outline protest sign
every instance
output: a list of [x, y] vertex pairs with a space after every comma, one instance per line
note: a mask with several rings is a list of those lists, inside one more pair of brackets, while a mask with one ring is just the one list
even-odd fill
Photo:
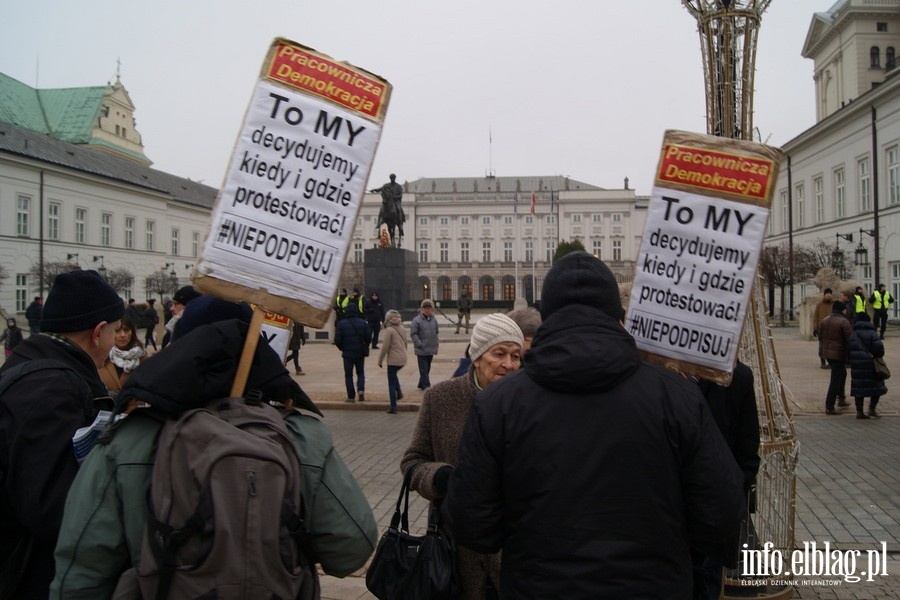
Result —
[[291, 335], [292, 324], [289, 318], [270, 312], [265, 312], [263, 316], [263, 321], [261, 329], [261, 335], [266, 338], [270, 347], [274, 350], [283, 361], [287, 354], [287, 350]]
[[211, 215], [211, 227], [192, 278], [196, 289], [233, 301], [245, 301], [309, 326], [321, 327], [326, 321], [353, 230], [380, 135], [392, 87], [386, 80], [345, 62], [340, 62], [289, 40], [277, 38], [270, 47], [238, 137], [227, 174]]
[[780, 163], [781, 150], [747, 141], [667, 130], [651, 196], [626, 318], [626, 326], [646, 360], [686, 373], [728, 385], [736, 361], [741, 333], [756, 278], [756, 270]]

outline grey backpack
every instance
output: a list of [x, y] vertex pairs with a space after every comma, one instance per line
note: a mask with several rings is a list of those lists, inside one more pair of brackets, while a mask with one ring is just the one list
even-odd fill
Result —
[[204, 408], [186, 411], [176, 420], [168, 420], [160, 432], [148, 500], [149, 516], [137, 574], [143, 598], [219, 598], [310, 599], [319, 597], [319, 585], [313, 558], [305, 547], [300, 465], [280, 412], [269, 404], [251, 399], [227, 398], [212, 402]]

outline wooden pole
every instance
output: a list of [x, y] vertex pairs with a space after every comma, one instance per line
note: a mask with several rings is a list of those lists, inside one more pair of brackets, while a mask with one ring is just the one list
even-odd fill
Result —
[[264, 316], [264, 312], [257, 306], [253, 305], [253, 313], [236, 373], [230, 395], [232, 397], [242, 397], [244, 393], [251, 365], [258, 343]]

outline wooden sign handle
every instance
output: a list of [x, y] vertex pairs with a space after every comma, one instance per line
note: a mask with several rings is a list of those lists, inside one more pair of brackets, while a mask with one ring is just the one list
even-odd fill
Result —
[[258, 343], [264, 317], [264, 313], [258, 306], [252, 305], [253, 313], [236, 373], [230, 395], [232, 397], [242, 397], [244, 393], [252, 362]]

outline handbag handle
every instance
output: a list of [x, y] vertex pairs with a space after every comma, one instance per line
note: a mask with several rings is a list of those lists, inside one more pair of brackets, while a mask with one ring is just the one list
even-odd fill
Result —
[[[409, 509], [409, 496], [412, 473], [418, 465], [414, 465], [405, 474], [393, 515], [390, 522], [390, 528], [408, 533], [409, 529], [408, 515]], [[440, 511], [440, 502], [435, 502], [429, 515], [427, 528], [429, 532], [436, 532], [440, 530], [440, 524], [441, 520]], [[401, 504], [403, 507], [401, 511]]]
[[[404, 476], [403, 481], [396, 505], [394, 514], [391, 519], [390, 526], [391, 529], [399, 529], [405, 532], [409, 531], [408, 517], [409, 503], [409, 495], [411, 479], [415, 467], [408, 469]], [[401, 504], [403, 504], [403, 509], [401, 512]]]

